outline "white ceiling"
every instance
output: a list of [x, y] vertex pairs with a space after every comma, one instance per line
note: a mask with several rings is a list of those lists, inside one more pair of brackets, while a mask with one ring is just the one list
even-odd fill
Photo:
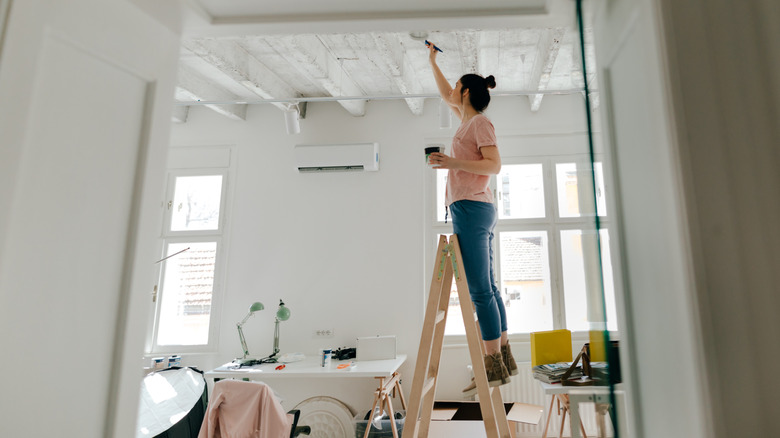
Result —
[[[204, 104], [227, 117], [241, 120], [246, 116], [246, 104], [269, 103], [285, 109], [293, 102], [350, 98], [339, 101], [344, 110], [355, 116], [365, 115], [367, 99], [405, 98], [410, 111], [417, 116], [423, 113], [423, 99], [437, 97], [437, 90], [428, 61], [428, 52], [423, 42], [412, 38], [409, 31], [424, 31], [444, 52], [438, 55], [439, 66], [452, 83], [463, 74], [475, 72], [496, 77], [497, 85], [493, 95], [528, 95], [528, 103], [534, 111], [539, 110], [546, 92], [574, 92], [583, 88], [578, 32], [574, 22], [574, 2], [554, 0], [515, 1], [483, 0], [482, 9], [475, 9], [471, 0], [396, 0], [392, 2], [297, 0], [285, 3], [250, 0], [189, 0], [190, 12], [183, 39], [177, 95], [179, 122], [186, 118], [185, 104]], [[594, 57], [589, 31], [586, 27], [586, 57], [589, 68], [593, 67]], [[595, 86], [594, 76], [589, 72], [589, 85]], [[480, 27], [458, 27], [467, 22]]]

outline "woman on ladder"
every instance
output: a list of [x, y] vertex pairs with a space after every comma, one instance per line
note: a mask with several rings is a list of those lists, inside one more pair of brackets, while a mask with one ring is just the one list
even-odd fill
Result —
[[[438, 169], [448, 169], [446, 196], [446, 206], [452, 216], [454, 233], [458, 236], [471, 299], [475, 305], [486, 353], [484, 358], [489, 386], [497, 386], [508, 383], [511, 375], [517, 374], [517, 367], [508, 343], [506, 313], [502, 297], [496, 283], [493, 268], [493, 243], [497, 214], [491, 190], [488, 186], [490, 175], [498, 174], [501, 168], [501, 159], [498, 151], [494, 127], [489, 119], [482, 114], [490, 100], [489, 90], [497, 86], [493, 75], [484, 78], [476, 74], [464, 74], [452, 88], [436, 63], [437, 50], [433, 43], [427, 42], [429, 57], [435, 80], [442, 98], [461, 121], [452, 143], [451, 156], [440, 153], [432, 153], [428, 162]], [[466, 396], [477, 392], [474, 379], [463, 391]]]

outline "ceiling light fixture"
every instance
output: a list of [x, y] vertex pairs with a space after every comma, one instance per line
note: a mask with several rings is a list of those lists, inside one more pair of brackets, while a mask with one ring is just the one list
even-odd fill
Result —
[[409, 36], [414, 40], [419, 41], [423, 41], [427, 39], [429, 35], [429, 33], [425, 31], [411, 31], [413, 32], [409, 32]]
[[299, 123], [300, 110], [297, 104], [290, 104], [284, 112], [285, 121], [286, 129], [288, 134], [300, 134], [300, 121]]

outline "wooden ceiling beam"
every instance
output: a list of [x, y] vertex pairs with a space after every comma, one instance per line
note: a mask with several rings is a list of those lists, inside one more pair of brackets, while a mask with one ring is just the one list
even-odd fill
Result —
[[456, 35], [459, 47], [462, 71], [463, 74], [474, 73], [479, 74], [479, 37], [476, 31], [457, 31]]
[[[385, 66], [383, 70], [389, 73], [391, 79], [401, 94], [419, 94], [423, 91], [411, 64], [407, 58], [399, 40], [394, 34], [386, 34], [372, 33], [372, 38], [377, 48], [376, 55], [369, 53], [369, 56]], [[419, 116], [423, 114], [424, 99], [420, 98], [410, 98], [405, 100], [406, 104], [414, 115]]]
[[[541, 35], [529, 84], [529, 89], [533, 89], [539, 91], [543, 91], [547, 89], [551, 73], [559, 52], [566, 30], [560, 27], [544, 30]], [[544, 94], [528, 95], [532, 111], [535, 112], [539, 110]]]
[[[202, 40], [187, 40], [183, 41], [183, 47], [190, 51], [218, 69], [222, 73], [232, 80], [240, 84], [255, 94], [265, 99], [284, 98], [291, 98], [299, 96], [297, 90], [280, 78], [270, 69], [250, 54], [247, 50], [234, 40], [200, 39]], [[273, 104], [282, 110], [287, 110], [287, 105], [280, 103]]]
[[[277, 52], [293, 66], [317, 85], [326, 93], [334, 97], [343, 96], [355, 96], [364, 95], [365, 93], [344, 69], [342, 64], [316, 35], [297, 35], [269, 39], [269, 43], [278, 48]], [[365, 116], [366, 100], [346, 100], [337, 102], [352, 115], [358, 117]]]
[[[181, 100], [226, 101], [237, 100], [237, 96], [214, 84], [206, 78], [191, 68], [185, 65], [180, 65], [178, 73], [178, 82], [176, 92], [176, 99]], [[220, 114], [234, 120], [246, 120], [246, 105], [234, 104], [227, 104], [225, 105], [206, 105], [207, 107]], [[183, 115], [184, 119], [180, 122], [186, 121], [186, 111]], [[182, 113], [178, 112], [180, 118], [182, 117]]]

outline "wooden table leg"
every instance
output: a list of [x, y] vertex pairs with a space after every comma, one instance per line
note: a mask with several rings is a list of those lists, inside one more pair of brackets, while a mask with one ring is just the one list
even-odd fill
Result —
[[[375, 393], [374, 401], [372, 407], [370, 411], [368, 420], [366, 425], [366, 429], [364, 434], [364, 438], [368, 438], [370, 430], [372, 423], [374, 412], [380, 400], [381, 391], [377, 390]], [[381, 403], [380, 408], [381, 410]]]
[[542, 437], [542, 438], [546, 438], [551, 416], [552, 416], [552, 410], [556, 399], [556, 395], [552, 393], [551, 397], [551, 401], [549, 410], [547, 415], [547, 419]]

